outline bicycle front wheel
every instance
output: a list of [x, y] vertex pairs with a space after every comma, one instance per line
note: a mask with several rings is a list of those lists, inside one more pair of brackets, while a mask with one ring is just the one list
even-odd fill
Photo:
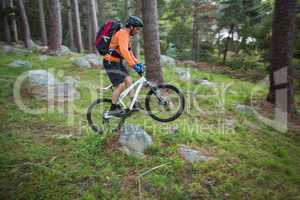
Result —
[[162, 122], [170, 122], [175, 120], [179, 117], [180, 117], [184, 110], [185, 104], [185, 100], [183, 95], [179, 90], [179, 89], [172, 85], [167, 84], [163, 84], [155, 87], [150, 90], [147, 95], [145, 102], [145, 106], [147, 111], [150, 116], [151, 117], [156, 120]]
[[111, 100], [107, 98], [102, 98], [104, 99], [98, 99], [91, 104], [88, 109], [87, 114], [87, 120], [89, 125], [93, 131], [99, 134], [116, 132], [116, 131], [120, 130], [121, 127], [123, 122], [123, 119], [118, 118], [114, 117], [107, 118], [105, 117], [105, 113], [109, 111], [111, 104]]

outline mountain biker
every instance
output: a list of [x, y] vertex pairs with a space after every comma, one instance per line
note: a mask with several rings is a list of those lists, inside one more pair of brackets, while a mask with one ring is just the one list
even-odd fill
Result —
[[[123, 59], [125, 59], [129, 67], [134, 69], [138, 73], [140, 74], [144, 72], [144, 67], [137, 59], [134, 55], [132, 51], [131, 44], [131, 40], [132, 36], [138, 33], [143, 26], [143, 21], [139, 18], [135, 16], [129, 16], [125, 27], [116, 32], [111, 41], [109, 48], [109, 53], [104, 56], [103, 64], [107, 74], [110, 80], [115, 87], [115, 88], [112, 94], [112, 102], [111, 107], [108, 114], [118, 117], [123, 117], [124, 112], [121, 108], [117, 103], [119, 96], [124, 90], [126, 85], [128, 87], [134, 83], [123, 63]], [[132, 90], [130, 94], [130, 98], [134, 96], [134, 91]], [[139, 103], [134, 104], [134, 109], [137, 109]]]

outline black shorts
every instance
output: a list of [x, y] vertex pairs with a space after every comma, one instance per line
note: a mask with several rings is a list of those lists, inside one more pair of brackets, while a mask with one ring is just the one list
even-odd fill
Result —
[[122, 63], [123, 62], [111, 62], [104, 60], [103, 59], [103, 64], [107, 74], [110, 80], [114, 86], [118, 86], [119, 84], [123, 83], [126, 77], [130, 75], [129, 74], [126, 68]]

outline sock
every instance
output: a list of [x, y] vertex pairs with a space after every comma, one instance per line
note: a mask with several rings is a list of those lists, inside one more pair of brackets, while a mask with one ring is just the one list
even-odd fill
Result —
[[116, 110], [117, 106], [117, 105], [112, 103], [111, 106], [110, 110]]

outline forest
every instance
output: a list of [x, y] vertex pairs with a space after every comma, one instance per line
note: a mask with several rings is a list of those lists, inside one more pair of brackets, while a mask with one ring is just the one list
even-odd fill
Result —
[[[225, 199], [300, 199], [300, 0], [92, 0], [0, 0], [0, 199], [164, 199]], [[103, 55], [99, 49], [99, 42], [106, 42], [107, 35], [109, 40]], [[107, 33], [109, 22], [121, 27]], [[121, 108], [121, 117], [114, 114], [112, 108]], [[116, 65], [120, 71], [111, 72]]]

